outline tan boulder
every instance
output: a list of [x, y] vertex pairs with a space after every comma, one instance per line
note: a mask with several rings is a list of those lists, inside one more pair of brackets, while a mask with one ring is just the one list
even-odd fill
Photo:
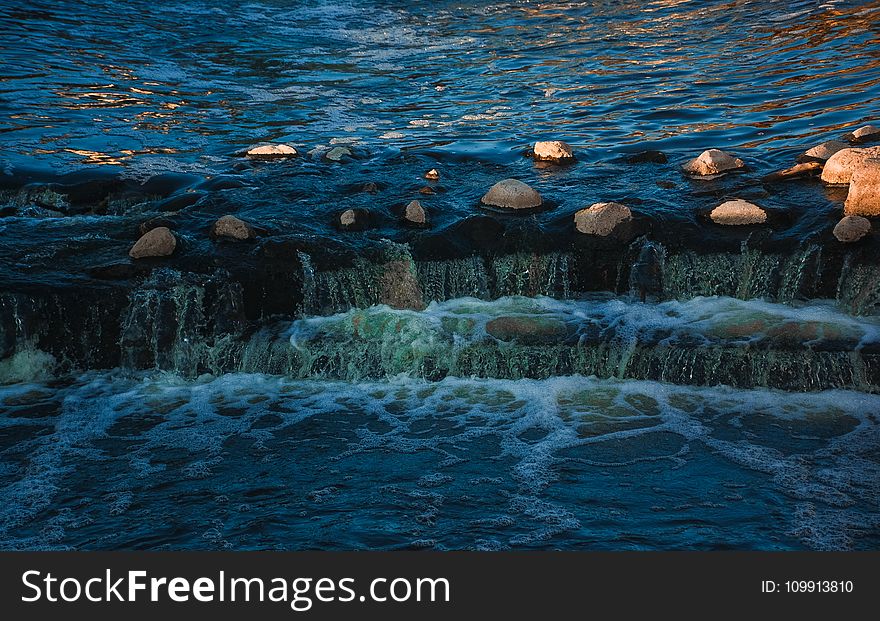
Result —
[[435, 169], [431, 169], [425, 173], [424, 178], [430, 180], [439, 180], [440, 176], [439, 170]]
[[212, 233], [217, 237], [224, 237], [239, 240], [246, 240], [254, 237], [254, 231], [247, 223], [232, 215], [225, 215], [217, 220], [212, 227]]
[[542, 206], [543, 201], [541, 195], [526, 184], [516, 179], [505, 179], [495, 184], [481, 199], [481, 204], [513, 210], [532, 209]]
[[822, 181], [829, 184], [849, 184], [853, 171], [861, 166], [866, 159], [880, 157], [880, 147], [867, 147], [865, 148], [848, 148], [840, 150], [829, 158], [825, 164], [821, 177]]
[[853, 142], [871, 141], [880, 139], [880, 127], [872, 125], [865, 125], [844, 136], [844, 139]]
[[825, 162], [834, 154], [841, 150], [849, 147], [849, 143], [834, 140], [824, 142], [809, 149], [799, 157], [799, 161], [816, 161]]
[[533, 155], [534, 159], [541, 161], [561, 162], [573, 159], [573, 150], [568, 144], [562, 141], [555, 140], [553, 141], [540, 141], [535, 143], [533, 150]]
[[746, 165], [742, 160], [718, 149], [710, 149], [703, 152], [696, 158], [686, 163], [683, 167], [684, 171], [689, 174], [702, 176], [715, 175], [742, 168]]
[[861, 216], [844, 216], [833, 229], [833, 234], [838, 241], [845, 243], [850, 243], [858, 241], [871, 232], [871, 224], [869, 220]]
[[767, 221], [767, 212], [762, 208], [750, 202], [739, 199], [735, 199], [723, 203], [715, 208], [710, 214], [711, 220], [717, 224], [726, 225], [747, 225], [763, 223]]
[[876, 217], [880, 215], [880, 158], [868, 158], [863, 161], [862, 165], [854, 170], [851, 177], [848, 194], [844, 206], [844, 215]]
[[822, 163], [817, 161], [807, 161], [793, 166], [784, 170], [778, 171], [765, 176], [763, 180], [767, 182], [771, 182], [804, 177], [820, 173], [823, 167]]
[[292, 146], [284, 144], [268, 144], [251, 147], [246, 151], [247, 156], [256, 159], [271, 159], [293, 157], [298, 155], [297, 150]]
[[607, 236], [612, 233], [617, 226], [632, 219], [632, 212], [627, 206], [614, 202], [599, 202], [588, 208], [580, 210], [574, 214], [574, 221], [576, 229], [581, 233], [600, 236]]
[[129, 256], [135, 259], [170, 256], [174, 251], [178, 242], [173, 234], [168, 227], [156, 227], [142, 235], [130, 250]]
[[425, 209], [418, 200], [412, 200], [406, 207], [404, 213], [404, 219], [413, 224], [419, 225], [423, 225], [427, 223], [427, 215]]

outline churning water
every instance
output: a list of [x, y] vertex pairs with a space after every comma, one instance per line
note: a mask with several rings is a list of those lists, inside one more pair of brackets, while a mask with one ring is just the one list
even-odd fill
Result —
[[[561, 549], [877, 549], [880, 544], [880, 246], [875, 238], [845, 247], [830, 236], [846, 192], [809, 179], [765, 184], [763, 175], [788, 166], [807, 148], [880, 118], [880, 2], [804, 1], [507, 2], [267, 0], [98, 1], [0, 2], [0, 548]], [[631, 205], [640, 229], [624, 243], [586, 241], [572, 231], [572, 212], [609, 199]], [[525, 217], [486, 212], [477, 203], [488, 187], [507, 176], [524, 180], [546, 197], [546, 210]], [[704, 211], [733, 196], [756, 201], [773, 214], [772, 226], [731, 229], [705, 222]], [[685, 178], [679, 164], [711, 147], [729, 150], [748, 163], [746, 172], [706, 181]], [[146, 221], [174, 229], [179, 245], [169, 258], [130, 262], [127, 253]], [[570, 166], [538, 165], [523, 153], [538, 139], [564, 139], [577, 150]], [[239, 243], [212, 239], [207, 230], [223, 214], [234, 214], [255, 226], [257, 239]], [[285, 161], [247, 161], [241, 150], [264, 141], [294, 144], [301, 156]], [[338, 230], [334, 219], [345, 209], [369, 209], [371, 226], [359, 232]], [[402, 227], [399, 208], [416, 197], [426, 206], [429, 228]], [[321, 157], [338, 144], [352, 151], [341, 163]]]

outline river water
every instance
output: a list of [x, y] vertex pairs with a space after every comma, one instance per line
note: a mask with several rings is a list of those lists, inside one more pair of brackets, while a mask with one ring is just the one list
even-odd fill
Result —
[[[0, 2], [0, 548], [465, 549], [876, 549], [880, 544], [880, 257], [875, 239], [844, 249], [829, 236], [847, 191], [807, 179], [768, 185], [761, 176], [792, 164], [805, 149], [880, 119], [880, 2], [658, 1], [654, 2], [236, 1], [81, 1]], [[633, 245], [591, 247], [571, 237], [572, 212], [604, 199], [626, 202], [645, 223]], [[547, 199], [547, 210], [526, 217], [487, 213], [477, 202], [489, 186], [507, 176], [527, 181]], [[736, 231], [707, 225], [701, 213], [732, 196], [753, 200], [777, 214], [771, 227]], [[685, 178], [679, 165], [708, 148], [724, 148], [747, 161], [746, 172], [707, 181]], [[172, 228], [180, 241], [173, 258], [131, 262], [126, 253], [150, 219]], [[212, 240], [206, 231], [217, 217], [231, 212], [258, 227], [258, 240], [236, 244]], [[565, 139], [578, 155], [569, 167], [538, 165], [524, 153], [538, 139]], [[295, 145], [299, 158], [268, 162], [247, 160], [241, 150], [264, 141]], [[653, 256], [662, 286], [640, 301], [632, 272], [643, 256]], [[428, 230], [402, 228], [397, 210], [415, 197], [429, 210]], [[371, 211], [368, 231], [340, 232], [333, 219], [350, 207]], [[661, 150], [667, 161], [632, 163], [628, 155]], [[337, 144], [352, 150], [340, 164], [321, 157]], [[436, 183], [422, 178], [433, 167], [442, 175]], [[413, 308], [389, 308], [403, 296]]]

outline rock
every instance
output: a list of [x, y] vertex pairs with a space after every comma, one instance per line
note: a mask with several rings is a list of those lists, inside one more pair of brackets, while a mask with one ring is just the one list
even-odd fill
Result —
[[246, 153], [247, 156], [256, 159], [274, 159], [294, 157], [298, 155], [297, 150], [292, 146], [284, 144], [268, 144], [251, 147]]
[[365, 182], [361, 187], [361, 192], [367, 193], [374, 194], [378, 192], [380, 188], [377, 183], [373, 182]]
[[853, 143], [860, 143], [880, 139], [880, 127], [871, 125], [867, 125], [859, 128], [850, 133], [845, 135], [843, 139]]
[[424, 178], [430, 180], [439, 180], [440, 176], [440, 172], [435, 169], [431, 169], [425, 173]]
[[178, 242], [173, 234], [168, 227], [161, 226], [151, 229], [146, 233], [134, 244], [129, 253], [130, 257], [136, 259], [152, 257], [159, 257], [170, 256], [174, 251]]
[[324, 154], [324, 158], [330, 161], [336, 162], [340, 162], [343, 158], [348, 157], [352, 157], [352, 152], [349, 148], [342, 146], [336, 146], [331, 149]]
[[516, 211], [517, 210], [532, 209], [540, 207], [543, 201], [539, 193], [521, 181], [514, 179], [505, 179], [495, 184], [481, 199], [482, 204]]
[[605, 237], [609, 235], [621, 224], [632, 220], [631, 210], [625, 205], [614, 202], [599, 202], [588, 208], [580, 210], [574, 214], [574, 221], [576, 229], [581, 233]]
[[834, 237], [839, 241], [845, 243], [850, 243], [858, 241], [868, 234], [871, 229], [871, 224], [869, 220], [861, 216], [844, 216], [837, 224], [833, 230]]
[[710, 149], [703, 152], [696, 158], [686, 163], [683, 167], [686, 173], [693, 175], [704, 176], [715, 175], [738, 169], [744, 168], [745, 164], [742, 160], [720, 150], [716, 149]]
[[247, 223], [232, 215], [225, 215], [217, 220], [212, 227], [212, 234], [217, 237], [224, 237], [239, 240], [245, 240], [255, 237], [254, 231]]
[[797, 164], [789, 168], [769, 174], [762, 178], [764, 182], [775, 182], [795, 178], [799, 178], [821, 173], [823, 166], [822, 162], [814, 161], [810, 161]]
[[379, 302], [396, 309], [403, 309], [422, 310], [426, 307], [422, 292], [415, 273], [415, 269], [412, 261], [400, 260], [386, 263], [382, 266], [382, 270], [378, 277]]
[[875, 217], [880, 216], [880, 158], [868, 158], [863, 161], [861, 166], [854, 170], [851, 177], [848, 194], [844, 206], [844, 214], [850, 216], [860, 216]]
[[436, 191], [432, 188], [428, 186], [425, 186], [419, 189], [419, 193], [425, 195], [432, 195], [436, 194]]
[[842, 149], [850, 147], [846, 142], [831, 140], [822, 143], [809, 149], [797, 159], [798, 162], [805, 162], [812, 161], [825, 162], [833, 155]]
[[758, 206], [743, 200], [737, 199], [725, 202], [713, 209], [710, 215], [711, 220], [717, 224], [726, 225], [746, 225], [763, 223], [767, 221], [767, 214], [765, 210]]
[[359, 231], [369, 228], [370, 222], [370, 214], [366, 209], [354, 208], [343, 211], [339, 216], [337, 223], [340, 228], [347, 231]]
[[849, 184], [853, 171], [862, 166], [866, 159], [880, 157], [880, 147], [867, 147], [865, 148], [848, 148], [842, 149], [830, 157], [825, 164], [821, 177], [822, 181], [829, 184]]
[[543, 344], [557, 342], [567, 334], [567, 328], [564, 322], [552, 318], [537, 316], [501, 316], [486, 322], [486, 332], [498, 340], [507, 341], [515, 341], [525, 344]]
[[562, 162], [570, 161], [574, 158], [572, 148], [566, 143], [562, 141], [541, 141], [535, 143], [533, 150], [533, 155], [534, 159], [539, 161]]
[[663, 164], [668, 162], [668, 158], [662, 151], [654, 150], [647, 150], [638, 153], [632, 154], [626, 157], [626, 161], [628, 164], [651, 163]]
[[413, 200], [405, 207], [404, 218], [409, 223], [422, 226], [427, 223], [427, 215], [425, 210], [418, 200]]

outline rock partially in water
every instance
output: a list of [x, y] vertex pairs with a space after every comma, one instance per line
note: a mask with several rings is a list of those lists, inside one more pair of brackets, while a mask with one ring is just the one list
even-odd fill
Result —
[[177, 243], [176, 238], [169, 228], [161, 226], [152, 229], [145, 233], [134, 245], [129, 252], [129, 256], [134, 259], [170, 256], [175, 250]]
[[801, 178], [821, 173], [823, 166], [822, 162], [814, 161], [810, 161], [797, 164], [789, 168], [766, 175], [762, 180], [766, 182], [773, 182], [796, 178]]
[[485, 327], [488, 334], [501, 341], [516, 341], [523, 344], [545, 344], [557, 342], [567, 334], [567, 328], [565, 323], [553, 318], [532, 315], [530, 316], [506, 316], [498, 317], [487, 322]]
[[329, 161], [338, 162], [342, 161], [344, 158], [353, 156], [352, 151], [348, 147], [340, 146], [335, 146], [325, 153], [323, 157]]
[[575, 227], [580, 233], [605, 237], [610, 235], [623, 224], [632, 220], [632, 212], [628, 207], [620, 203], [612, 202], [599, 202], [588, 208], [580, 210], [574, 214]]
[[295, 157], [299, 154], [294, 147], [284, 144], [265, 144], [251, 147], [247, 150], [246, 155], [251, 158], [256, 159], [277, 159]]
[[880, 157], [880, 147], [868, 147], [864, 148], [848, 148], [842, 149], [829, 158], [825, 164], [821, 177], [822, 181], [829, 184], [848, 184], [854, 171], [864, 165], [865, 160]]
[[495, 184], [481, 199], [481, 204], [515, 211], [539, 208], [543, 203], [543, 199], [539, 193], [526, 184], [516, 179], [505, 179]]
[[431, 169], [425, 173], [424, 178], [430, 180], [439, 180], [440, 176], [439, 170], [435, 169]]
[[212, 227], [212, 234], [216, 237], [223, 237], [238, 240], [245, 240], [255, 238], [255, 233], [252, 227], [238, 218], [232, 215], [225, 215], [217, 220]]
[[843, 139], [853, 143], [859, 143], [880, 140], [880, 127], [872, 125], [865, 125], [844, 136]]
[[835, 140], [830, 140], [822, 143], [809, 149], [803, 154], [799, 156], [797, 161], [801, 163], [814, 161], [823, 163], [840, 150], [850, 147], [848, 143]]
[[419, 188], [419, 193], [425, 195], [434, 195], [437, 193], [435, 189], [431, 187], [427, 186], [426, 186]]
[[864, 160], [861, 165], [853, 171], [850, 181], [848, 195], [843, 208], [846, 215], [874, 217], [880, 216], [880, 158], [869, 158]]
[[554, 140], [552, 141], [540, 141], [535, 143], [533, 150], [533, 159], [540, 161], [546, 161], [559, 163], [572, 161], [574, 157], [572, 148], [566, 143], [562, 141]]
[[833, 234], [838, 241], [846, 243], [850, 243], [858, 241], [871, 232], [871, 223], [867, 218], [860, 216], [844, 216], [833, 229]]
[[710, 218], [714, 223], [724, 225], [748, 225], [765, 223], [767, 220], [767, 212], [762, 208], [745, 200], [735, 199], [723, 203], [711, 211]]
[[660, 164], [664, 164], [668, 162], [668, 158], [662, 151], [656, 150], [646, 150], [641, 152], [629, 155], [625, 158], [628, 164], [653, 163]]
[[387, 262], [382, 266], [382, 270], [378, 277], [379, 302], [396, 309], [423, 310], [426, 306], [421, 288], [418, 281], [412, 261], [404, 260]]
[[716, 175], [735, 170], [744, 168], [745, 164], [742, 160], [718, 149], [710, 149], [703, 152], [696, 158], [686, 163], [683, 168], [686, 173], [697, 176], [709, 176]]
[[425, 209], [418, 200], [414, 200], [406, 205], [404, 212], [404, 219], [409, 223], [418, 226], [425, 226], [427, 223], [427, 215]]
[[370, 227], [370, 213], [366, 209], [356, 208], [344, 210], [338, 217], [337, 224], [340, 229], [347, 231], [361, 231]]

